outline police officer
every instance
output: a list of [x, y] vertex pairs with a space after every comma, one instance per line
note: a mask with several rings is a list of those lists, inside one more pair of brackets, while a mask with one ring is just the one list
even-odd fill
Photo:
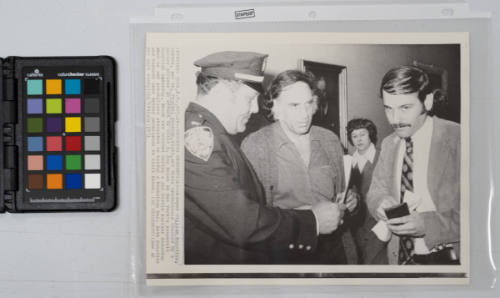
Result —
[[231, 135], [244, 131], [251, 114], [258, 112], [257, 98], [262, 87], [264, 62], [268, 55], [250, 52], [218, 52], [196, 61], [195, 65], [201, 68], [196, 81], [198, 89], [197, 98], [189, 104], [185, 116], [185, 264], [248, 264], [269, 263], [273, 255], [293, 250], [298, 253], [309, 254], [315, 250], [318, 235], [330, 233], [337, 229], [344, 211], [336, 204], [326, 201], [313, 206], [311, 210], [286, 210], [266, 206], [266, 199], [261, 185], [253, 169], [240, 149], [232, 140]]

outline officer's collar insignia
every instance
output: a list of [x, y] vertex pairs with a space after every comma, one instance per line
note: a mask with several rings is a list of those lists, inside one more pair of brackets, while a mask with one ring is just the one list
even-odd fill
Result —
[[184, 133], [184, 137], [185, 147], [190, 153], [198, 158], [203, 160], [208, 161], [210, 157], [213, 150], [214, 142], [214, 138], [213, 133], [210, 127], [204, 126], [198, 126], [189, 129]]

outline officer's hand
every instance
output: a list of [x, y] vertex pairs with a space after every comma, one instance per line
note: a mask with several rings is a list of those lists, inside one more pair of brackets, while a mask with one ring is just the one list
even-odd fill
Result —
[[319, 229], [319, 234], [328, 234], [336, 230], [340, 223], [342, 216], [343, 211], [338, 204], [331, 202], [327, 201], [323, 201], [314, 205], [311, 209], [315, 216], [318, 223]]

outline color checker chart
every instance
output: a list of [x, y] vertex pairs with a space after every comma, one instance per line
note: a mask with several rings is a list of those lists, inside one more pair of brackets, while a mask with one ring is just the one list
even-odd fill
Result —
[[102, 126], [99, 112], [101, 108], [100, 88], [101, 78], [72, 79], [26, 79], [26, 112], [27, 172], [27, 190], [57, 189], [101, 189], [102, 181], [101, 168], [102, 152], [100, 130]]
[[16, 57], [14, 61], [17, 78], [17, 104], [19, 119], [16, 128], [17, 135], [22, 135], [22, 142], [14, 148], [18, 151], [20, 180], [14, 207], [9, 207], [15, 211], [33, 211], [98, 210], [107, 211], [115, 207], [115, 193], [116, 179], [115, 175], [116, 151], [114, 144], [114, 62], [108, 57], [82, 58], [25, 59]]

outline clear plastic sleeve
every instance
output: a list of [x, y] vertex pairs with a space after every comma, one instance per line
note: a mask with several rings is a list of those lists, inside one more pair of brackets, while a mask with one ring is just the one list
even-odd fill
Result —
[[[206, 7], [205, 14], [188, 8], [166, 7], [157, 10], [156, 17], [140, 17], [131, 19], [131, 93], [135, 107], [131, 116], [135, 130], [130, 142], [135, 149], [135, 158], [132, 171], [136, 176], [135, 184], [131, 186], [137, 199], [132, 202], [136, 214], [134, 219], [135, 227], [132, 234], [133, 251], [132, 258], [132, 271], [137, 293], [144, 295], [214, 295], [218, 294], [233, 295], [279, 295], [328, 296], [333, 293], [340, 297], [348, 297], [357, 295], [381, 297], [405, 295], [416, 296], [470, 297], [476, 295], [483, 297], [493, 297], [497, 293], [496, 280], [497, 275], [495, 261], [500, 255], [498, 250], [500, 238], [495, 213], [498, 209], [498, 203], [495, 199], [496, 173], [499, 163], [495, 153], [500, 146], [495, 129], [499, 118], [500, 105], [496, 98], [493, 56], [493, 29], [488, 14], [475, 14], [467, 11], [465, 6], [441, 6], [437, 8], [424, 5], [414, 9], [393, 7], [395, 13], [389, 15], [387, 11], [392, 9], [388, 4], [373, 6], [371, 10], [361, 5], [358, 17], [340, 16], [328, 10], [321, 10], [321, 6], [299, 6], [278, 4], [269, 6], [254, 6], [254, 14], [262, 16], [238, 21], [236, 11], [250, 10], [240, 7]], [[146, 286], [146, 210], [146, 166], [145, 55], [146, 35], [151, 32], [184, 33], [250, 33], [321, 32], [365, 33], [398, 32], [409, 35], [417, 33], [444, 32], [469, 32], [469, 80], [470, 92], [462, 88], [462, 92], [468, 92], [471, 104], [468, 113], [462, 115], [462, 123], [469, 123], [470, 130], [469, 213], [468, 223], [470, 252], [470, 282], [466, 285], [399, 285], [397, 280], [379, 283], [376, 278], [367, 278], [363, 281], [332, 284], [326, 281], [297, 286], [273, 286], [272, 280], [257, 285], [229, 286], [202, 286], [198, 287], [180, 286]], [[272, 21], [268, 19], [278, 9], [282, 9], [283, 15]], [[221, 13], [220, 19], [209, 14], [215, 9]], [[225, 283], [223, 279], [212, 284], [221, 285]]]

